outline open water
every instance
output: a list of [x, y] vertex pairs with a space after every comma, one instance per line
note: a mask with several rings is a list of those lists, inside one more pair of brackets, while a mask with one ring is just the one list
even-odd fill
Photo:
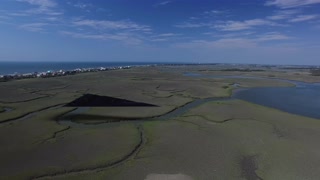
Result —
[[[278, 79], [274, 79], [275, 80], [287, 82], [291, 83], [295, 85], [295, 87], [269, 87], [253, 88], [243, 89], [233, 94], [232, 99], [239, 99], [265, 106], [281, 110], [290, 113], [310, 117], [320, 119], [320, 83], [306, 83], [297, 81]], [[205, 75], [190, 73], [186, 73], [185, 76], [212, 78], [224, 78], [235, 79], [239, 78], [262, 79], [272, 79], [272, 78], [253, 77], [239, 76], [215, 76]]]

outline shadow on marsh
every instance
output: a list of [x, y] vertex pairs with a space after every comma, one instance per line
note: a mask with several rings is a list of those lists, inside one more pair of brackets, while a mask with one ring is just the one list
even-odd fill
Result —
[[84, 94], [84, 95], [77, 99], [65, 105], [65, 107], [157, 107], [157, 105], [150, 104], [141, 102], [137, 102], [124, 99], [117, 98], [106, 96], [102, 96], [91, 94]]

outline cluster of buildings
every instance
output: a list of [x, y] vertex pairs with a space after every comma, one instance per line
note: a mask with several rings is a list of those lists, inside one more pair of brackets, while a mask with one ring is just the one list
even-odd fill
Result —
[[108, 67], [90, 68], [79, 68], [71, 70], [67, 70], [51, 71], [51, 70], [44, 72], [40, 72], [28, 73], [20, 74], [18, 73], [6, 75], [0, 75], [0, 82], [2, 81], [6, 81], [18, 79], [37, 78], [45, 78], [61, 76], [73, 75], [79, 73], [93, 72], [104, 71], [120, 69], [128, 69], [132, 67], [130, 66], [120, 66], [116, 67]]

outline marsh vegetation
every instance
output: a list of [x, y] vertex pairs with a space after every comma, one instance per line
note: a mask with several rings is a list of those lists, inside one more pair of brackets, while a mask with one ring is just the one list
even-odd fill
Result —
[[[129, 179], [155, 179], [161, 177], [178, 177], [188, 179], [304, 179], [316, 179], [319, 175], [319, 145], [317, 141], [320, 134], [320, 121], [261, 106], [237, 99], [229, 99], [234, 89], [238, 87], [248, 88], [255, 87], [287, 87], [293, 84], [270, 79], [233, 79], [196, 77], [184, 76], [185, 72], [199, 72], [205, 67], [197, 66], [163, 66], [159, 67], [139, 67], [131, 69], [89, 73], [44, 79], [26, 79], [1, 83], [0, 107], [11, 107], [11, 112], [0, 108], [0, 140], [2, 148], [0, 149], [1, 165], [1, 179]], [[77, 106], [68, 107], [64, 106], [86, 94], [93, 94], [97, 97], [105, 96], [150, 104], [155, 106], [146, 106], [88, 107], [83, 111]], [[245, 75], [266, 77], [271, 73], [267, 70], [248, 72], [236, 71], [201, 71], [206, 75]], [[306, 81], [317, 81], [303, 73], [292, 77], [290, 72], [274, 71], [273, 75], [278, 78], [302, 79]], [[192, 102], [202, 102], [191, 106]], [[211, 100], [201, 101], [207, 98]]]

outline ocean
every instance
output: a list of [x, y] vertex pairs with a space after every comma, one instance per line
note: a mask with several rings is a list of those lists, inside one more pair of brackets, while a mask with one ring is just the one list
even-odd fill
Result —
[[72, 70], [78, 68], [92, 68], [105, 67], [126, 66], [150, 65], [160, 64], [164, 64], [163, 63], [153, 62], [0, 62], [0, 75], [5, 75], [17, 73], [24, 74], [22, 73], [44, 72], [51, 70], [51, 71], [66, 70]]

